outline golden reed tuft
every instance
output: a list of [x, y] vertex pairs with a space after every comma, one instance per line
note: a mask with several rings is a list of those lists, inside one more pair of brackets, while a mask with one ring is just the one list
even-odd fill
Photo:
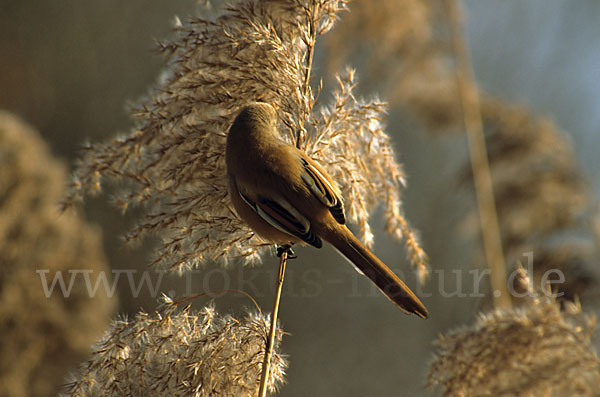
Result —
[[224, 158], [226, 134], [235, 116], [244, 105], [257, 100], [270, 103], [279, 109], [280, 129], [288, 139], [321, 163], [340, 185], [350, 221], [358, 225], [359, 237], [369, 245], [373, 238], [369, 222], [370, 215], [377, 207], [382, 206], [388, 234], [406, 244], [409, 258], [423, 278], [427, 272], [427, 259], [414, 230], [410, 228], [401, 210], [400, 190], [405, 180], [383, 124], [385, 104], [377, 100], [361, 100], [353, 92], [357, 80], [350, 68], [338, 76], [338, 88], [333, 93], [334, 101], [316, 109], [311, 77], [314, 48], [317, 39], [329, 30], [345, 5], [343, 1], [309, 0], [267, 1], [241, 0], [211, 20], [197, 18], [177, 24], [177, 38], [159, 45], [169, 59], [169, 64], [157, 88], [134, 109], [133, 114], [137, 121], [137, 129], [127, 136], [89, 146], [78, 166], [66, 205], [81, 199], [85, 194], [99, 192], [102, 178], [127, 181], [130, 188], [117, 196], [115, 203], [124, 210], [133, 205], [143, 206], [147, 214], [127, 236], [130, 241], [140, 240], [149, 233], [160, 236], [162, 243], [154, 264], [180, 271], [197, 266], [200, 262], [241, 258], [247, 262], [257, 261], [268, 245], [253, 234], [234, 212], [227, 194]]
[[[67, 385], [66, 393], [71, 396], [103, 396], [107, 395], [122, 396], [255, 396], [261, 369], [264, 347], [269, 327], [269, 319], [260, 314], [247, 314], [243, 319], [219, 315], [212, 306], [206, 306], [198, 312], [192, 312], [189, 307], [181, 309], [167, 297], [153, 314], [139, 312], [133, 320], [122, 319], [114, 321], [101, 340], [94, 345], [90, 359], [81, 365], [81, 370], [76, 379]], [[287, 361], [276, 353], [272, 357], [268, 385], [269, 390], [273, 392], [282, 383]], [[277, 347], [282, 334], [278, 328], [276, 343]]]
[[600, 362], [592, 341], [595, 325], [595, 318], [582, 313], [578, 304], [567, 303], [561, 311], [561, 305], [546, 291], [533, 291], [524, 269], [519, 269], [518, 282], [521, 288], [531, 293], [536, 293], [518, 308], [509, 310], [496, 310], [480, 315], [473, 325], [456, 329], [441, 336], [437, 341], [438, 348], [430, 368], [429, 388], [438, 388], [443, 396], [513, 396], [517, 397], [536, 396], [596, 396], [600, 387]]

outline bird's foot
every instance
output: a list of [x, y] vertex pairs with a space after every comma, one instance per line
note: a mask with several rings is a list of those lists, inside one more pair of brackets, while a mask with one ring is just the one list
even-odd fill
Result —
[[288, 244], [284, 244], [286, 245], [277, 246], [277, 257], [281, 257], [281, 256], [284, 252], [287, 253], [288, 259], [293, 259], [297, 258], [297, 256], [292, 249], [292, 246]]

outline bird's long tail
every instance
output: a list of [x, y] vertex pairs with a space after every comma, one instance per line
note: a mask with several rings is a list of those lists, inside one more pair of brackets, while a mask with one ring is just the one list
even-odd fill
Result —
[[420, 317], [424, 318], [428, 318], [428, 312], [425, 306], [397, 275], [393, 272], [366, 247], [357, 239], [347, 227], [340, 225], [340, 227], [330, 231], [322, 237], [332, 245], [345, 257], [357, 267], [360, 272], [361, 272], [374, 282], [384, 295], [385, 295], [401, 309], [408, 314], [413, 313]]

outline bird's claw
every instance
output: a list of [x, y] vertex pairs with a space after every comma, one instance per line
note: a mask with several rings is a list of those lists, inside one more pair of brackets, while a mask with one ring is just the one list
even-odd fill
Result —
[[284, 252], [288, 254], [287, 255], [288, 259], [293, 259], [297, 258], [297, 256], [292, 249], [292, 246], [288, 244], [284, 244], [286, 245], [277, 246], [277, 257], [281, 257], [281, 256]]

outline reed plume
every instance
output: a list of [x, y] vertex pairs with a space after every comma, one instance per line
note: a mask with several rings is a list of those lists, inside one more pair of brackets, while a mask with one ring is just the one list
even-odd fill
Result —
[[[78, 213], [59, 214], [58, 203], [63, 195], [67, 178], [66, 167], [52, 156], [48, 148], [35, 130], [14, 115], [0, 110], [0, 332], [2, 339], [0, 346], [0, 395], [10, 397], [56, 394], [66, 373], [87, 356], [89, 346], [108, 323], [116, 305], [116, 297], [111, 297], [100, 287], [91, 297], [81, 277], [75, 272], [87, 272], [96, 277], [109, 269], [103, 250], [100, 230], [87, 223]], [[62, 277], [69, 293], [60, 288], [55, 277]]]
[[537, 286], [549, 270], [561, 271], [565, 282], [554, 285], [564, 298], [598, 305], [600, 274], [598, 267], [600, 238], [597, 227], [598, 214], [596, 200], [587, 186], [576, 161], [576, 157], [568, 140], [549, 119], [536, 119], [528, 110], [488, 99], [482, 109], [486, 124], [486, 139], [488, 143], [490, 163], [503, 240], [503, 245], [508, 261], [512, 266], [525, 261], [523, 254], [531, 252], [534, 281]]
[[[70, 396], [102, 396], [107, 395], [130, 396], [150, 395], [155, 396], [255, 396], [261, 371], [263, 352], [270, 320], [261, 313], [250, 313], [242, 318], [219, 315], [210, 304], [196, 313], [188, 307], [179, 308], [178, 304], [165, 297], [161, 305], [152, 313], [139, 312], [133, 320], [122, 319], [113, 321], [103, 338], [94, 345], [91, 358], [81, 366], [80, 371], [66, 387], [66, 394]], [[287, 364], [285, 359], [276, 353], [272, 356], [270, 373], [268, 379], [268, 388], [273, 393], [282, 382]], [[277, 330], [276, 348], [281, 338], [281, 330]]]
[[244, 105], [259, 100], [273, 104], [279, 108], [280, 129], [287, 140], [317, 159], [338, 182], [342, 190], [350, 220], [358, 225], [360, 237], [367, 243], [373, 242], [368, 217], [379, 204], [383, 206], [387, 232], [404, 241], [410, 258], [422, 276], [426, 273], [426, 256], [419, 244], [415, 231], [410, 228], [402, 213], [399, 191], [405, 181], [382, 122], [386, 104], [376, 99], [368, 100], [358, 99], [353, 92], [356, 82], [353, 70], [347, 70], [337, 76], [339, 87], [333, 94], [334, 102], [316, 109], [311, 77], [314, 48], [318, 37], [330, 29], [346, 2], [329, 0], [299, 0], [277, 1], [240, 0], [213, 19], [195, 18], [179, 24], [175, 39], [160, 44], [161, 50], [168, 55], [169, 64], [157, 88], [134, 109], [137, 129], [127, 136], [105, 143], [88, 146], [78, 166], [66, 205], [70, 205], [88, 193], [99, 192], [103, 178], [127, 181], [129, 189], [118, 194], [114, 202], [124, 210], [133, 205], [143, 205], [147, 214], [126, 236], [129, 241], [140, 240], [150, 232], [163, 239], [154, 264], [182, 271], [205, 261], [218, 261], [225, 263], [240, 257], [246, 262], [256, 261], [268, 245], [253, 234], [233, 211], [227, 194], [224, 158], [225, 136], [235, 116]]
[[520, 289], [532, 294], [518, 309], [496, 310], [480, 315], [472, 325], [455, 329], [438, 338], [436, 355], [430, 367], [428, 387], [440, 389], [442, 396], [575, 396], [596, 396], [600, 387], [600, 361], [594, 348], [592, 338], [596, 322], [595, 317], [583, 314], [578, 304], [569, 303], [562, 307], [548, 291], [534, 291], [526, 272], [519, 268], [519, 275], [516, 279]]

